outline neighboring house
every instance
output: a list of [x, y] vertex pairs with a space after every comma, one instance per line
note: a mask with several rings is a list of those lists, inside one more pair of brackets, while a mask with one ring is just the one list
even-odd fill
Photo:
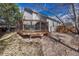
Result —
[[[24, 10], [23, 19], [28, 20], [41, 20], [49, 22], [48, 23], [48, 30], [49, 32], [54, 31], [55, 31], [56, 27], [57, 26], [58, 26], [60, 22], [52, 18], [39, 13], [32, 10], [28, 8], [25, 8]], [[27, 24], [28, 24], [28, 23], [27, 22]]]
[[[8, 29], [6, 21], [2, 18], [0, 18], [0, 32], [6, 32]], [[10, 27], [10, 31], [15, 31], [16, 27], [15, 25], [11, 25]]]
[[0, 27], [2, 25], [6, 25], [6, 23], [4, 19], [0, 18]]

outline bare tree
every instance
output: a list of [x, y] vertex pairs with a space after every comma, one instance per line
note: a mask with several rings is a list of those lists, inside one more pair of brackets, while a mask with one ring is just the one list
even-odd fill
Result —
[[73, 12], [74, 18], [75, 22], [74, 20], [75, 26], [75, 28], [78, 35], [79, 33], [79, 17], [76, 11], [75, 6], [74, 4], [71, 4], [71, 8]]
[[[73, 3], [70, 3], [70, 4], [58, 4], [59, 5], [59, 7], [64, 7], [64, 5], [68, 5], [70, 7], [68, 8], [69, 9], [68, 11], [66, 11], [66, 13], [70, 14], [69, 16], [71, 20], [74, 20], [73, 22], [74, 22], [75, 25], [76, 32], [74, 32], [69, 29], [67, 29], [73, 33], [79, 34], [79, 17], [78, 17], [78, 14], [76, 14], [76, 9], [75, 9], [75, 5]], [[37, 8], [40, 8], [51, 13], [54, 14], [55, 17], [62, 23], [65, 28], [67, 28], [67, 26], [65, 24], [63, 20], [65, 20], [63, 19], [62, 21], [61, 17], [58, 16], [58, 15], [56, 15], [57, 12], [56, 12], [56, 10], [48, 10], [48, 8], [44, 6], [41, 6], [41, 3], [40, 6], [39, 5], [36, 5]], [[70, 12], [70, 9], [72, 10], [72, 12]], [[43, 3], [42, 5], [44, 5]], [[73, 14], [73, 16], [71, 14]], [[69, 20], [69, 18], [67, 18]], [[72, 18], [72, 17], [74, 17]], [[73, 26], [73, 25], [72, 25]]]

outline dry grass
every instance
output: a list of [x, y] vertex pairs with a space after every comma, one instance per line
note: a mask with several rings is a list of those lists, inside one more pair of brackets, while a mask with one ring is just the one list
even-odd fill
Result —
[[38, 42], [26, 42], [21, 40], [19, 36], [20, 35], [15, 34], [17, 35], [14, 35], [8, 38], [9, 39], [2, 40], [0, 45], [5, 47], [1, 48], [3, 49], [1, 50], [0, 51], [2, 51], [1, 55], [10, 56], [31, 56], [29, 55], [33, 56], [34, 54], [34, 56], [39, 55], [39, 56], [43, 55], [41, 48], [41, 44]]
[[[3, 40], [0, 41], [0, 55], [9, 56], [44, 56], [42, 55], [49, 56], [58, 56], [66, 55], [70, 56], [68, 55], [73, 56], [78, 56], [79, 54], [79, 52], [72, 49], [68, 47], [67, 46], [67, 45], [71, 47], [77, 49], [79, 48], [79, 42], [78, 44], [79, 39], [78, 35], [76, 38], [76, 36], [72, 36], [67, 34], [59, 33], [53, 33], [50, 35], [54, 38], [52, 39], [48, 37], [44, 36], [40, 39], [41, 38], [31, 38], [30, 40], [27, 38], [28, 39], [24, 38], [23, 38], [17, 34], [13, 35], [7, 39]], [[55, 39], [60, 40], [60, 41], [64, 43], [64, 44], [61, 43], [54, 40]], [[64, 45], [65, 43], [66, 45]]]

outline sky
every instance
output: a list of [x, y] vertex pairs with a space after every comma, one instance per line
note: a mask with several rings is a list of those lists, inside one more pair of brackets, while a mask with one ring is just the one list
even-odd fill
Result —
[[18, 3], [17, 5], [19, 6], [21, 10], [24, 8], [31, 8], [31, 9], [36, 11], [42, 14], [49, 16], [60, 15], [61, 16], [67, 14], [69, 9], [67, 8], [69, 8], [68, 4], [64, 4], [64, 6], [61, 5], [63, 4], [50, 3]]

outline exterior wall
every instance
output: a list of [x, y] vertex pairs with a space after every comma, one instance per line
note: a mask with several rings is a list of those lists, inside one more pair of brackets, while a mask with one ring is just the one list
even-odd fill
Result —
[[[48, 28], [49, 26], [48, 30], [49, 28], [49, 32], [55, 31], [56, 29], [56, 25], [57, 27], [58, 23], [49, 19], [44, 18], [44, 17], [39, 14], [34, 12], [34, 13], [31, 14], [27, 12], [24, 12], [23, 19], [34, 20], [44, 20], [48, 22]], [[33, 22], [32, 24], [36, 24], [38, 22]], [[30, 24], [29, 22], [26, 24]]]
[[32, 12], [33, 18], [33, 19], [38, 20], [46, 20], [48, 18], [46, 18], [40, 14], [34, 12], [33, 14]]
[[33, 16], [33, 20], [40, 20], [40, 18], [38, 14], [34, 13], [32, 14]]
[[29, 20], [33, 19], [33, 18], [32, 14], [28, 13], [29, 12], [24, 12], [23, 19], [28, 19]]
[[59, 24], [60, 23], [54, 22], [54, 31], [56, 31], [56, 29]]
[[[32, 13], [33, 17], [33, 20], [40, 20], [40, 18], [38, 14], [34, 12]], [[32, 24], [36, 24], [38, 22], [32, 22]]]
[[51, 20], [47, 19], [48, 23], [48, 28], [49, 26], [48, 30], [49, 28], [49, 32], [54, 31], [53, 24], [53, 22]]
[[27, 19], [31, 20], [29, 19], [34, 20], [43, 20], [41, 19], [46, 20], [46, 18], [39, 14], [34, 12], [31, 14], [30, 13], [25, 11], [23, 17], [23, 19]]
[[56, 31], [56, 27], [58, 26], [58, 23], [53, 21], [49, 19], [47, 19], [48, 23], [48, 24], [49, 29], [48, 27], [49, 31], [50, 32]]
[[44, 16], [40, 14], [39, 15], [40, 20], [48, 21], [46, 20], [48, 19]]

